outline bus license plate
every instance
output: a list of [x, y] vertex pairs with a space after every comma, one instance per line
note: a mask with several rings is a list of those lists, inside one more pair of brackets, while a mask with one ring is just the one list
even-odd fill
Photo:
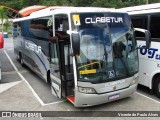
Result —
[[110, 96], [109, 95], [109, 100], [113, 100], [119, 98], [121, 96], [119, 94], [115, 94]]

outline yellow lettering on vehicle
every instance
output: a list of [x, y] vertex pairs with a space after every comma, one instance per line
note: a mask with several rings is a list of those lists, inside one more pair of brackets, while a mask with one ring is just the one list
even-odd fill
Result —
[[91, 69], [93, 70], [84, 70], [80, 71], [80, 74], [87, 74], [96, 73], [96, 69]]

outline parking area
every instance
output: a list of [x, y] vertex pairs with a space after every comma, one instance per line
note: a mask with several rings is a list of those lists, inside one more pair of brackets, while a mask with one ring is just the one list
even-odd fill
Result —
[[[5, 39], [5, 48], [0, 50], [0, 59], [2, 66], [2, 79], [0, 83], [0, 111], [96, 111], [149, 111], [160, 111], [160, 99], [156, 98], [154, 95], [150, 95], [148, 89], [144, 88], [146, 87], [139, 86], [137, 92], [130, 96], [124, 99], [113, 102], [91, 107], [83, 108], [76, 108], [70, 103], [67, 100], [63, 99], [59, 99], [55, 97], [51, 94], [51, 90], [49, 85], [44, 82], [46, 81], [44, 81], [36, 75], [29, 69], [26, 67], [22, 67], [18, 61], [17, 60], [13, 50], [13, 43], [12, 38], [9, 38]], [[91, 119], [95, 119], [97, 118], [93, 118]]]

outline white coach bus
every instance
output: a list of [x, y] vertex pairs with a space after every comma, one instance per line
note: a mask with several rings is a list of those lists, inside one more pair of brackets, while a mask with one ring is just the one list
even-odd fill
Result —
[[[127, 97], [136, 91], [138, 80], [137, 82], [138, 72], [138, 56], [137, 45], [134, 34], [134, 30], [131, 25], [131, 20], [127, 13], [120, 13], [115, 10], [103, 8], [67, 7], [50, 7], [32, 13], [28, 16], [14, 20], [14, 50], [19, 59], [21, 64], [29, 67], [39, 75], [43, 77], [45, 81], [51, 83], [52, 94], [59, 98], [66, 98], [77, 107], [82, 107], [95, 105], [104, 103]], [[146, 35], [150, 35], [148, 31], [144, 30], [140, 30]], [[147, 46], [149, 46], [149, 38], [147, 37]]]
[[128, 13], [131, 17], [132, 23], [133, 23], [133, 27], [136, 27], [146, 29], [150, 31], [151, 35], [151, 48], [149, 49], [144, 49], [145, 44], [144, 35], [140, 33], [138, 33], [137, 31], [136, 36], [138, 40], [138, 46], [140, 46], [141, 47], [139, 51], [139, 74], [139, 84], [149, 87], [151, 91], [151, 93], [155, 92], [158, 98], [160, 98], [160, 3], [154, 3], [156, 4], [152, 4], [137, 6], [129, 7], [120, 9], [120, 10], [128, 12]]

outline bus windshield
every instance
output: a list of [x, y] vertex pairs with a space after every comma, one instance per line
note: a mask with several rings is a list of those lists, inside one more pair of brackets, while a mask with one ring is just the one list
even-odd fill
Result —
[[131, 21], [127, 14], [121, 13], [83, 13], [77, 14], [78, 13], [70, 15], [72, 16], [72, 30], [78, 32], [80, 36], [80, 55], [76, 56], [78, 75], [78, 80], [81, 81], [86, 81], [94, 83], [109, 82], [112, 80], [118, 80], [124, 78], [130, 77], [138, 72], [138, 55], [136, 47], [137, 45], [134, 36], [134, 32], [132, 27], [131, 26]]

